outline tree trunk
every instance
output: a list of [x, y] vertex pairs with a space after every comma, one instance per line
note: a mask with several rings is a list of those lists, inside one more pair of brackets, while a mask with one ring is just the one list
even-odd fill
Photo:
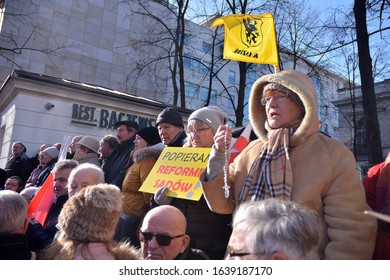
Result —
[[374, 165], [383, 161], [383, 158], [379, 125], [377, 114], [376, 98], [375, 94], [374, 83], [372, 68], [372, 63], [369, 46], [369, 38], [367, 30], [366, 13], [366, 0], [355, 0], [354, 5], [354, 12], [356, 24], [356, 30], [358, 50], [359, 60], [359, 67], [360, 73], [364, 115], [366, 122], [366, 141], [368, 153], [368, 160], [370, 165]]

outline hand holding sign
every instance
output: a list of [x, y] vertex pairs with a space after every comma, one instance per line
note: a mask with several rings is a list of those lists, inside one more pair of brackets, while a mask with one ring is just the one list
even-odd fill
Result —
[[193, 200], [199, 200], [202, 194], [202, 190], [199, 183], [199, 176], [206, 166], [208, 161], [211, 148], [189, 148], [165, 147], [159, 158], [143, 184], [139, 190], [140, 191], [150, 193], [155, 193], [161, 188], [166, 187], [167, 191], [161, 190], [158, 195], [162, 193], [167, 196]]
[[168, 205], [171, 203], [172, 199], [172, 197], [169, 197], [166, 195], [169, 190], [169, 188], [165, 186], [164, 186], [160, 188], [155, 192], [154, 197], [155, 202], [160, 205]]

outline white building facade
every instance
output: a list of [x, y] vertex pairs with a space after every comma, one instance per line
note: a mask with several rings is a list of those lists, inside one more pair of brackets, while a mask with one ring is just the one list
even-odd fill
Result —
[[[173, 38], [164, 37], [166, 32], [156, 20], [141, 14], [144, 12], [135, 0], [125, 2], [116, 0], [72, 0], [66, 1], [54, 0], [10, 1], [6, 0], [3, 13], [0, 37], [0, 43], [4, 48], [0, 48], [0, 81], [4, 82], [15, 69], [25, 71], [36, 77], [43, 75], [55, 80], [64, 80], [82, 84], [87, 88], [103, 88], [108, 91], [141, 98], [146, 98], [160, 109], [173, 103], [172, 75], [170, 71], [170, 59], [158, 59], [169, 53]], [[75, 94], [69, 82], [70, 89], [67, 95], [53, 96], [50, 90], [39, 89], [32, 94], [19, 90], [9, 93], [11, 82], [7, 81], [0, 92], [2, 128], [1, 159], [9, 154], [12, 141], [25, 140], [34, 147], [46, 142], [61, 141], [63, 135], [88, 134], [98, 137], [112, 133], [112, 129], [99, 126], [101, 119], [97, 119], [96, 126], [91, 125], [95, 117], [105, 111], [137, 115], [132, 108], [137, 108], [139, 116], [150, 118], [157, 116], [158, 110], [142, 109], [142, 102], [137, 106], [125, 99], [113, 102], [112, 96]], [[215, 31], [209, 28], [209, 23], [199, 25], [192, 22], [186, 22], [186, 34], [184, 38], [184, 64], [186, 100], [186, 109], [182, 109], [184, 115], [192, 110], [203, 107], [209, 88], [211, 92], [210, 105], [216, 105], [222, 108], [234, 123], [235, 119], [232, 100], [236, 105], [239, 79], [238, 62], [222, 60], [222, 46], [215, 48], [214, 58], [218, 58], [212, 69], [219, 74], [210, 80], [209, 72], [211, 65], [210, 49]], [[319, 111], [322, 131], [337, 139], [338, 133], [338, 124], [337, 111], [331, 102], [335, 97], [338, 88], [343, 87], [344, 80], [324, 70], [320, 80], [313, 79], [319, 93]], [[168, 1], [142, 1], [157, 16], [169, 25], [175, 25], [175, 7], [160, 4]], [[247, 81], [245, 103], [249, 98], [249, 92], [252, 84], [260, 75], [272, 73], [273, 69], [265, 65], [252, 65], [253, 71], [246, 74]], [[81, 125], [74, 122], [64, 123], [73, 114], [74, 104], [79, 104], [83, 109], [89, 108], [89, 116], [85, 111], [82, 118], [92, 117], [90, 125]], [[15, 45], [26, 47], [20, 53], [6, 52], [5, 48], [13, 48]], [[30, 122], [40, 123], [39, 133], [32, 133]], [[50, 101], [56, 106], [51, 110], [46, 110], [44, 105]], [[223, 28], [217, 35], [217, 42], [223, 42]], [[248, 121], [247, 107], [244, 107], [244, 123]], [[297, 69], [307, 73], [310, 70], [299, 65]], [[155, 45], [145, 43], [156, 39], [161, 38]], [[289, 70], [292, 65], [285, 61], [284, 68]], [[50, 117], [50, 122], [44, 118], [46, 114]], [[16, 39], [15, 44], [11, 43], [10, 38]], [[47, 54], [41, 50], [54, 51]], [[53, 129], [45, 131], [49, 126]], [[49, 99], [55, 97], [55, 102]]]

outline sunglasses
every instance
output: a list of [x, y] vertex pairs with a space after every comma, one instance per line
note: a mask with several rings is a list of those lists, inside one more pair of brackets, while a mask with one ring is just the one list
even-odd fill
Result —
[[182, 237], [186, 234], [183, 234], [175, 236], [172, 237], [167, 235], [161, 234], [154, 235], [153, 233], [139, 231], [139, 240], [142, 242], [147, 242], [151, 241], [153, 237], [157, 237], [156, 238], [157, 243], [161, 246], [168, 246], [170, 245], [172, 240], [176, 238]]

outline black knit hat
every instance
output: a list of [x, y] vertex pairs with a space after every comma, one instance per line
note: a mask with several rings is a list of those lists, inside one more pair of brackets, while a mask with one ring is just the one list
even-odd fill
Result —
[[150, 146], [157, 144], [161, 142], [161, 139], [158, 132], [157, 128], [153, 127], [144, 127], [137, 131], [137, 135], [138, 135], [144, 139]]
[[184, 128], [182, 117], [179, 112], [175, 108], [171, 107], [167, 107], [169, 108], [166, 108], [159, 114], [157, 118], [156, 125], [157, 125], [161, 122], [170, 124], [175, 126]]

